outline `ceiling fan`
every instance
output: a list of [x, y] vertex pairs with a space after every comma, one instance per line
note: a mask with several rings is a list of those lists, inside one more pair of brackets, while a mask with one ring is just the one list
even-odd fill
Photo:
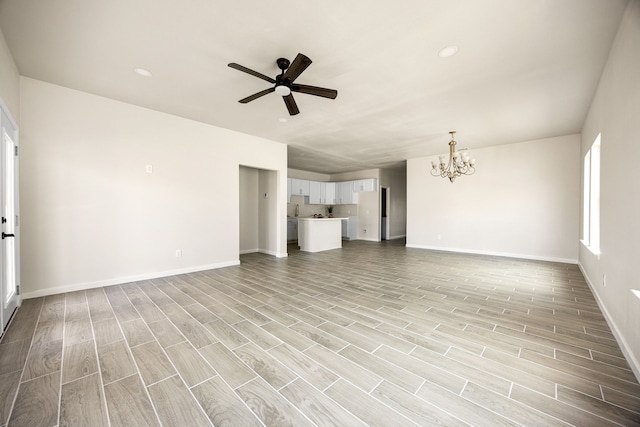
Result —
[[294, 115], [299, 114], [299, 110], [291, 92], [296, 92], [318, 96], [333, 99], [337, 98], [337, 90], [299, 84], [293, 83], [300, 75], [312, 62], [309, 58], [299, 52], [293, 62], [285, 58], [280, 58], [276, 60], [276, 64], [281, 70], [281, 74], [277, 75], [274, 79], [236, 63], [229, 63], [228, 66], [235, 69], [249, 74], [264, 80], [275, 85], [275, 86], [256, 93], [240, 100], [239, 103], [247, 103], [270, 93], [275, 92], [283, 97], [286, 106], [290, 115]]

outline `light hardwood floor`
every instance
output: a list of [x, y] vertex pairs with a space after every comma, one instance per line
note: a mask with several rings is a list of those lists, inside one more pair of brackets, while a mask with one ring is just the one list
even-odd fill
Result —
[[142, 426], [146, 425], [187, 426], [309, 426], [411, 426], [575, 425], [579, 426], [640, 425], [640, 387], [615, 341], [581, 273], [575, 265], [407, 249], [402, 241], [378, 242], [346, 241], [343, 249], [314, 254], [302, 253], [291, 245], [289, 258], [280, 259], [260, 254], [242, 255], [240, 266], [26, 300], [0, 343], [0, 426]]

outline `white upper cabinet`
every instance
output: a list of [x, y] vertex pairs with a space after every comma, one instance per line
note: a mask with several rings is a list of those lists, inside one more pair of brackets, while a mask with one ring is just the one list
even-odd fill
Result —
[[323, 204], [333, 205], [336, 204], [336, 183], [332, 182], [322, 183]]
[[314, 181], [309, 181], [309, 204], [323, 204], [323, 198], [322, 191], [323, 183]]
[[308, 180], [304, 180], [292, 178], [291, 181], [291, 196], [310, 196], [310, 183]]
[[336, 183], [325, 182], [309, 181], [309, 204], [318, 204], [331, 205], [336, 204]]
[[353, 181], [335, 182], [322, 182], [305, 180], [293, 178], [288, 178], [287, 186], [288, 202], [291, 203], [291, 196], [308, 196], [304, 203], [321, 205], [358, 204], [358, 192], [369, 192], [378, 191], [376, 178], [362, 179]]
[[377, 179], [373, 178], [368, 179], [362, 179], [354, 181], [354, 192], [368, 192], [377, 191]]
[[353, 204], [357, 203], [357, 195], [354, 194], [353, 188], [353, 181], [348, 181], [344, 182], [340, 182], [336, 183], [336, 204]]

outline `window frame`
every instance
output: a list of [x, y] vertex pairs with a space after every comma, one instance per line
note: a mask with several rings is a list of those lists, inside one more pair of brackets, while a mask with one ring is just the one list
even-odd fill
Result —
[[592, 252], [598, 256], [600, 253], [600, 193], [601, 169], [601, 133], [599, 133], [583, 158], [583, 218], [582, 237], [581, 242]]

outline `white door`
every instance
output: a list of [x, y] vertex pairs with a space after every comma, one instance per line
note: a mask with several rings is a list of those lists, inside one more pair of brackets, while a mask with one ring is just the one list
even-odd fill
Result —
[[0, 103], [1, 116], [0, 125], [1, 146], [0, 151], [0, 211], [2, 215], [2, 238], [0, 245], [0, 287], [2, 300], [0, 306], [0, 334], [4, 331], [19, 302], [19, 275], [18, 268], [19, 264], [18, 239], [18, 215], [17, 211], [18, 203], [18, 151], [16, 142], [18, 135], [17, 128]]

